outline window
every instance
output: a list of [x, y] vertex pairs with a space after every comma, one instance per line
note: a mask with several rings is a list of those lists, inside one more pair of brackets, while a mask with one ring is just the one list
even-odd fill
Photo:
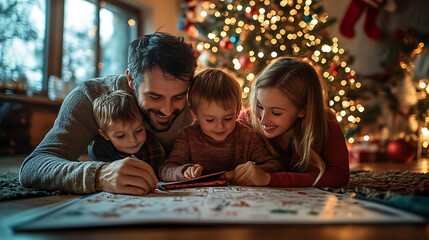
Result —
[[46, 8], [45, 0], [25, 1], [8, 0], [0, 2], [0, 79], [1, 83], [10, 89], [16, 89], [18, 84], [27, 84], [33, 91], [42, 91], [43, 67], [44, 61], [43, 57], [44, 51], [45, 34]]
[[64, 81], [74, 81], [74, 77], [78, 83], [96, 76], [96, 37], [97, 33], [96, 10], [96, 5], [85, 0], [65, 0], [64, 22], [63, 41], [62, 71], [62, 77]]
[[[69, 92], [74, 85], [91, 78], [112, 74], [123, 74], [127, 66], [127, 49], [130, 42], [138, 37], [139, 11], [118, 1], [108, 0], [36, 0], [32, 1], [6, 0], [0, 3], [0, 85], [17, 85], [23, 81], [32, 91], [47, 94], [48, 88], [48, 78], [53, 79], [63, 87], [67, 86], [70, 89], [60, 89]], [[60, 76], [61, 80], [52, 77], [52, 75]]]
[[136, 25], [137, 23], [137, 16], [132, 15], [120, 8], [106, 2], [102, 7], [100, 13], [100, 43], [101, 65], [99, 66], [101, 71], [100, 75], [103, 76], [109, 74], [123, 74], [127, 66], [128, 44], [138, 36]]

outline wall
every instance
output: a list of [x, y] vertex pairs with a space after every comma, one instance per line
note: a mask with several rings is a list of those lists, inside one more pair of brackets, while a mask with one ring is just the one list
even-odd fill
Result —
[[123, 0], [123, 2], [138, 8], [142, 10], [143, 24], [143, 34], [147, 34], [152, 33], [157, 30], [170, 33], [176, 35], [180, 34], [177, 27], [178, 21], [180, 14], [180, 4], [184, 1], [182, 0], [130, 0]]

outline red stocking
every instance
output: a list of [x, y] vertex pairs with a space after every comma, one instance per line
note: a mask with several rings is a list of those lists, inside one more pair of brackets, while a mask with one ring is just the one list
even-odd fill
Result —
[[382, 35], [382, 33], [380, 29], [376, 26], [376, 17], [379, 11], [379, 9], [368, 5], [367, 7], [367, 11], [365, 20], [364, 25], [364, 30], [367, 36], [371, 39], [376, 40], [376, 41], [381, 39]]
[[340, 24], [340, 33], [346, 37], [350, 38], [354, 38], [355, 33], [353, 29], [356, 22], [359, 18], [367, 5], [363, 0], [351, 0], [350, 4]]

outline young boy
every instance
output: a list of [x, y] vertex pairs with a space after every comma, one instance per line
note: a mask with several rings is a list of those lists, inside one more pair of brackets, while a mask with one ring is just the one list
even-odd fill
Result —
[[259, 168], [269, 172], [277, 172], [283, 169], [281, 162], [273, 158], [261, 139], [254, 130], [241, 122], [236, 120], [242, 105], [241, 87], [233, 77], [222, 70], [209, 68], [199, 73], [189, 87], [188, 98], [192, 115], [195, 120], [193, 124], [181, 130], [171, 153], [167, 159], [159, 168], [159, 178], [166, 182], [183, 180], [220, 171], [232, 171], [239, 165], [252, 160]]
[[118, 90], [102, 95], [94, 100], [93, 107], [94, 116], [99, 127], [98, 131], [99, 135], [88, 147], [88, 152], [91, 160], [96, 161], [102, 161], [109, 162], [127, 157], [135, 157], [148, 163], [156, 170], [159, 165], [165, 160], [165, 153], [159, 142], [146, 131], [143, 125], [143, 119], [135, 98], [129, 93], [124, 90]]

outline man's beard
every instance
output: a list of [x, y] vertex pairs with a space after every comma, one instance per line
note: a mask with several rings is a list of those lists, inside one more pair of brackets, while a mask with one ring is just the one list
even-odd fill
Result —
[[168, 121], [164, 122], [160, 122], [155, 119], [152, 118], [156, 117], [152, 115], [164, 116], [166, 115], [157, 110], [153, 109], [149, 109], [145, 111], [143, 109], [143, 115], [153, 129], [158, 132], [163, 132], [168, 130], [171, 126], [174, 121], [181, 112], [179, 109], [175, 109], [170, 116]]

